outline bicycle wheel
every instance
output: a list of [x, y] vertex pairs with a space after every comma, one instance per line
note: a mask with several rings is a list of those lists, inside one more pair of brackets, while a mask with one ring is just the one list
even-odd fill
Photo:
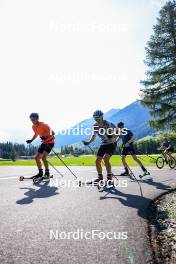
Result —
[[173, 169], [176, 167], [176, 161], [174, 157], [172, 157], [169, 161], [169, 166], [172, 170]]
[[156, 161], [156, 166], [160, 169], [162, 169], [164, 166], [164, 161], [163, 156], [162, 158], [161, 156], [157, 158]]

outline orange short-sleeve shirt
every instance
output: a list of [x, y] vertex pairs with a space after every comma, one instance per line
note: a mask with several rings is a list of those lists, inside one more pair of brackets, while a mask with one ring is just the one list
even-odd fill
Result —
[[46, 124], [42, 122], [40, 122], [37, 124], [32, 126], [32, 128], [35, 134], [36, 135], [44, 138], [43, 140], [42, 138], [42, 142], [43, 144], [52, 143], [50, 144], [54, 143], [54, 136], [51, 128]]

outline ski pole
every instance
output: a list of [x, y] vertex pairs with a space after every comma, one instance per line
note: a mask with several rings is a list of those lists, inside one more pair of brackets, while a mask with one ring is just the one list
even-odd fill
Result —
[[94, 156], [95, 154], [95, 153], [93, 149], [88, 145], [87, 146], [91, 151], [93, 154]]
[[[86, 145], [91, 151], [93, 154], [94, 156], [95, 154], [95, 153], [93, 149], [93, 148], [88, 145]], [[112, 176], [117, 179], [117, 178], [114, 174], [113, 172], [112, 175]], [[103, 160], [103, 164], [105, 167], [105, 162]], [[84, 144], [83, 141], [82, 143]]]
[[59, 171], [53, 164], [52, 166], [52, 164], [49, 160], [48, 162], [53, 169], [62, 177], [64, 177], [62, 173], [60, 172]]
[[[146, 153], [144, 154], [149, 157], [151, 159], [155, 160], [156, 162], [156, 159]], [[142, 154], [143, 154], [143, 153], [138, 150], [139, 153]], [[141, 157], [141, 159], [142, 159], [142, 158]]]
[[142, 188], [140, 183], [134, 174], [129, 166], [127, 166], [130, 172], [133, 176], [135, 180], [139, 186], [141, 195], [143, 198], [143, 193]]
[[[130, 172], [139, 186], [141, 195], [143, 198], [143, 193], [142, 188], [140, 183], [136, 177], [131, 169], [127, 163], [127, 167]], [[120, 154], [121, 159], [122, 157], [122, 155]], [[130, 152], [130, 154], [131, 154], [131, 153]]]
[[52, 149], [53, 152], [57, 157], [64, 165], [70, 172], [75, 178], [76, 180], [78, 178], [74, 173], [67, 165], [61, 158], [58, 153], [57, 153]]
[[[94, 152], [93, 148], [88, 145], [86, 145], [91, 151], [94, 156], [95, 154], [95, 152]], [[105, 165], [104, 161], [103, 164]], [[84, 145], [83, 141], [82, 142]]]

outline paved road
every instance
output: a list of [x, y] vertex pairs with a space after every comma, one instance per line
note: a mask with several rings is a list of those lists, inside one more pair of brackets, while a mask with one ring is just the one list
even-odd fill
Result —
[[[140, 192], [138, 184], [125, 177], [119, 177], [121, 186], [115, 190], [111, 189], [100, 192], [94, 187], [58, 187], [59, 176], [55, 175], [52, 187], [47, 183], [41, 183], [35, 186], [31, 181], [18, 182], [18, 176], [22, 175], [31, 176], [35, 171], [35, 167], [13, 167], [0, 167], [0, 197], [1, 201], [0, 210], [0, 263], [19, 264], [37, 263], [77, 264], [81, 263], [88, 264], [99, 264], [103, 263], [108, 264], [143, 264], [152, 263], [152, 258], [147, 235], [147, 223], [146, 218], [148, 205], [154, 197], [168, 189], [176, 180], [176, 172], [167, 168], [160, 170], [150, 167], [151, 175], [141, 182], [143, 197]], [[80, 177], [84, 179], [91, 179], [95, 177], [95, 168], [91, 167], [73, 167], [74, 172]], [[92, 239], [79, 238], [69, 232], [78, 231], [84, 235], [88, 232], [94, 232], [96, 236]], [[118, 239], [101, 239], [96, 235], [101, 231], [101, 237], [107, 236], [108, 232], [115, 232]], [[63, 173], [66, 179], [72, 179], [72, 176], [62, 167], [57, 167]], [[136, 175], [139, 175], [139, 170], [136, 168], [132, 168]], [[63, 238], [70, 235], [70, 239], [58, 239], [61, 234]], [[115, 173], [121, 169], [113, 168]]]

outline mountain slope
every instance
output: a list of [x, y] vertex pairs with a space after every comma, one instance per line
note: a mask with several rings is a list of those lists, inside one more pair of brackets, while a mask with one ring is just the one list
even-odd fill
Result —
[[151, 118], [148, 110], [142, 106], [139, 102], [134, 102], [129, 105], [121, 110], [116, 114], [115, 114], [111, 117], [111, 121], [116, 124], [121, 121], [122, 121], [125, 123], [126, 127], [132, 130], [133, 130], [134, 134], [135, 134], [136, 138], [141, 138], [149, 134], [152, 134], [153, 130], [149, 127], [148, 122]]
[[[154, 131], [149, 127], [148, 122], [150, 118], [150, 115], [147, 109], [142, 106], [139, 102], [134, 102], [120, 110], [118, 109], [114, 109], [114, 108], [109, 111], [105, 113], [104, 118], [112, 122], [116, 125], [117, 125], [117, 123], [121, 121], [125, 122], [126, 127], [132, 130], [137, 138], [141, 138], [147, 135], [151, 135]], [[74, 135], [73, 131], [75, 132], [78, 127], [83, 129], [87, 128], [91, 128], [94, 122], [93, 118], [91, 118], [82, 121], [70, 129], [70, 134], [69, 134], [65, 131], [61, 131], [62, 133], [63, 134], [59, 133], [56, 137], [56, 147], [60, 147], [62, 146], [74, 144], [78, 144], [83, 140], [88, 138], [90, 137], [84, 134], [80, 135], [78, 133]], [[67, 134], [63, 135], [64, 132]]]

